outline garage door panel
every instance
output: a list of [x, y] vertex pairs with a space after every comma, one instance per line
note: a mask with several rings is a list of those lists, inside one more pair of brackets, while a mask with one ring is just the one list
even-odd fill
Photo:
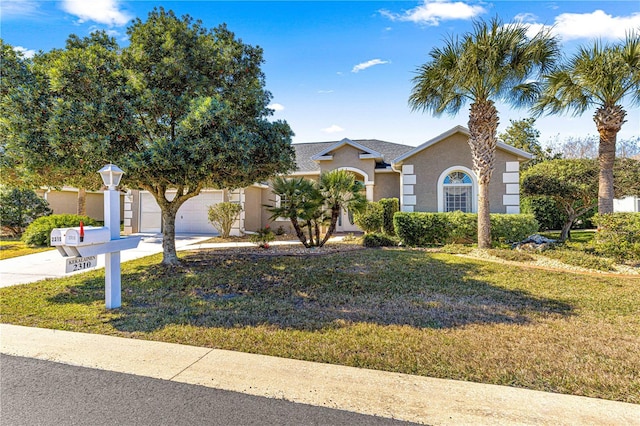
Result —
[[[223, 191], [206, 191], [186, 201], [177, 212], [176, 219], [175, 229], [177, 233], [191, 233], [214, 234], [219, 233], [217, 229], [210, 224], [208, 220], [208, 212], [209, 206], [219, 203], [223, 201]], [[161, 232], [161, 209], [151, 194], [146, 192], [141, 192], [140, 203], [140, 232]], [[167, 193], [167, 199], [172, 200], [175, 196], [175, 191]]]
[[208, 220], [208, 212], [209, 206], [214, 205], [223, 201], [223, 196], [222, 191], [204, 192], [188, 200], [182, 205], [178, 211], [176, 219], [176, 232], [185, 233], [218, 233], [218, 231]]
[[142, 192], [140, 194], [140, 232], [161, 232], [161, 210], [154, 197], [150, 193]]

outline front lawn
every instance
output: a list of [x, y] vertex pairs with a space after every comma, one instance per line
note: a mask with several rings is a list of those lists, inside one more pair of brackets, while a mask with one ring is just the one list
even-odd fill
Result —
[[52, 247], [31, 247], [27, 245], [23, 242], [16, 238], [8, 238], [2, 237], [0, 240], [0, 260], [12, 258], [36, 253], [44, 251], [52, 250]]
[[159, 267], [160, 255], [122, 264], [123, 308], [109, 312], [104, 309], [104, 271], [95, 271], [62, 279], [0, 289], [0, 310], [3, 322], [24, 325], [156, 340], [437, 377], [497, 384], [640, 403], [640, 279], [620, 276], [602, 276], [549, 271], [477, 260], [439, 252], [397, 249], [367, 249], [333, 252], [323, 255], [269, 256], [270, 251], [250, 250], [182, 252], [183, 267], [171, 269]]

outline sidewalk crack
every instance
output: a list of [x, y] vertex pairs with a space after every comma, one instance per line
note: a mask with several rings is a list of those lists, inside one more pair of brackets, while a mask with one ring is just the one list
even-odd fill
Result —
[[184, 372], [200, 361], [205, 357], [211, 353], [214, 349], [211, 349], [208, 351], [200, 357], [190, 364], [177, 373], [168, 380], [172, 381]]

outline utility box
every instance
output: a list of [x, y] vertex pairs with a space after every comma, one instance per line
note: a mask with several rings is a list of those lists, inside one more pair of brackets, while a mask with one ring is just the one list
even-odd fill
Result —
[[64, 240], [63, 245], [74, 247], [106, 243], [111, 240], [111, 236], [109, 228], [103, 227], [84, 227], [84, 235], [82, 235], [80, 228], [70, 228], [66, 230], [63, 240]]

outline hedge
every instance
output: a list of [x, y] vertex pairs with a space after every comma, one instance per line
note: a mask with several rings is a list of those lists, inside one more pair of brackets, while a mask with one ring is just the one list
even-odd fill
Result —
[[396, 198], [384, 198], [379, 200], [379, 204], [383, 207], [382, 231], [388, 235], [395, 236], [395, 233], [393, 219], [394, 214], [399, 211], [399, 200]]
[[74, 215], [70, 214], [59, 214], [41, 217], [33, 221], [26, 229], [22, 236], [22, 241], [31, 246], [46, 246], [50, 244], [50, 236], [52, 229], [57, 228], [78, 227], [81, 220], [84, 226], [94, 226], [98, 223], [93, 219], [87, 216]]
[[[440, 246], [453, 243], [464, 243], [469, 244], [477, 241], [477, 214], [457, 212], [449, 213], [417, 213], [399, 212], [394, 215], [394, 224], [395, 232], [404, 245], [421, 247], [434, 246]], [[510, 242], [521, 241], [538, 230], [538, 224], [533, 215], [527, 214], [490, 214], [492, 242]]]
[[611, 257], [620, 260], [640, 260], [640, 213], [615, 213], [611, 214], [597, 214], [593, 216], [593, 221], [598, 227], [593, 243], [596, 252], [604, 256]]
[[381, 229], [383, 221], [383, 208], [381, 204], [377, 202], [372, 202], [368, 201], [360, 212], [354, 212], [354, 223], [366, 233], [379, 232]]

